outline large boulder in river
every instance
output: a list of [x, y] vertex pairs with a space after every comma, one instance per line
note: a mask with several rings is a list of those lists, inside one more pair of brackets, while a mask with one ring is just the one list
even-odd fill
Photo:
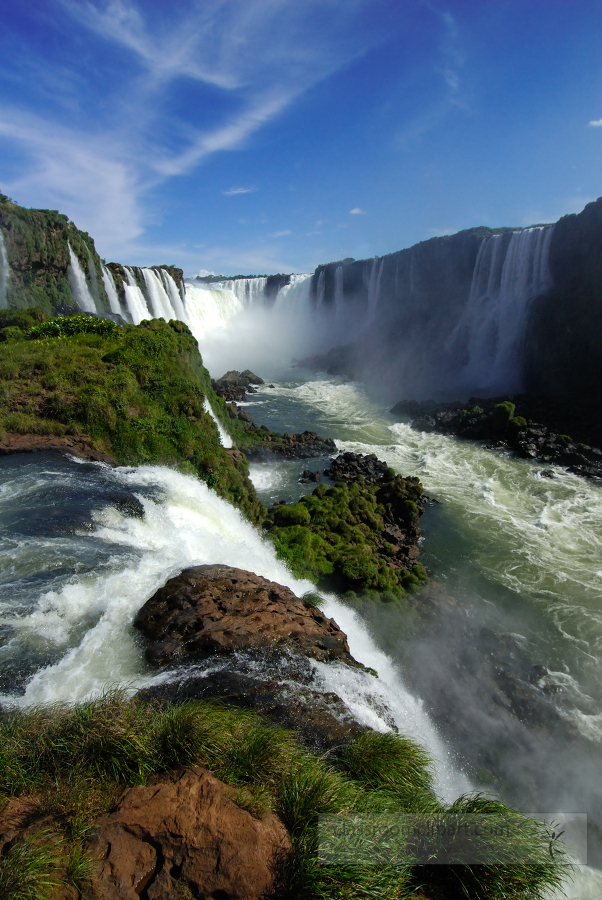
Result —
[[88, 850], [98, 861], [98, 868], [84, 894], [85, 900], [136, 900], [140, 895], [152, 900], [182, 896], [236, 900], [258, 900], [273, 889], [276, 869], [291, 848], [289, 834], [273, 812], [258, 820], [234, 802], [235, 791], [202, 769], [186, 770], [176, 782], [134, 787], [125, 792], [114, 811], [102, 818], [88, 834]]
[[288, 588], [250, 572], [223, 565], [203, 565], [190, 568], [170, 580], [146, 602], [137, 615], [134, 624], [148, 638], [147, 659], [154, 665], [163, 665], [191, 657], [204, 657], [244, 650], [267, 648], [282, 648], [320, 660], [341, 660], [353, 664], [346, 637], [334, 620], [327, 617], [317, 608], [309, 608]]

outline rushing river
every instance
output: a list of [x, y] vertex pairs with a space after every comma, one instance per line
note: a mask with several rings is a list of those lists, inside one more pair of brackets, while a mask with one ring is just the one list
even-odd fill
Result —
[[[376, 453], [402, 474], [419, 476], [432, 503], [423, 517], [422, 559], [433, 577], [464, 604], [470, 626], [509, 636], [533, 665], [542, 667], [541, 683], [576, 736], [562, 755], [537, 727], [527, 727], [514, 755], [498, 766], [497, 773], [474, 766], [475, 754], [486, 758], [496, 741], [495, 728], [484, 724], [491, 711], [477, 692], [464, 698], [464, 728], [438, 730], [433, 690], [448, 677], [446, 656], [462, 636], [449, 634], [446, 648], [408, 640], [408, 619], [403, 607], [349, 609], [335, 597], [328, 597], [326, 609], [348, 633], [352, 654], [379, 672], [379, 679], [341, 667], [316, 666], [317, 677], [323, 691], [336, 691], [359, 720], [382, 730], [393, 725], [427, 745], [438, 763], [438, 792], [448, 800], [471, 787], [492, 788], [519, 806], [521, 781], [532, 778], [531, 768], [554, 770], [550, 777], [534, 781], [522, 806], [534, 811], [589, 812], [595, 837], [602, 822], [602, 681], [600, 664], [602, 651], [602, 488], [556, 468], [549, 478], [541, 466], [471, 442], [414, 432], [407, 424], [396, 424], [356, 385], [291, 369], [260, 373], [275, 380], [261, 387], [248, 406], [256, 422], [280, 431], [315, 430], [336, 440], [340, 449]], [[144, 660], [143, 647], [131, 623], [137, 609], [172, 575], [191, 564], [224, 563], [246, 568], [303, 592], [310, 586], [293, 578], [258, 532], [197, 479], [161, 467], [113, 468], [49, 455], [22, 455], [0, 458], [0, 700], [24, 706], [55, 700], [75, 701], [117, 683], [138, 687], [170, 677], [150, 670]], [[264, 502], [296, 498], [312, 488], [298, 482], [302, 468], [324, 468], [325, 460], [252, 464], [251, 476]], [[602, 884], [596, 872], [587, 869], [578, 876], [568, 896], [602, 897]], [[422, 668], [432, 669], [431, 681], [414, 677]], [[474, 743], [472, 753], [464, 752], [467, 739]]]

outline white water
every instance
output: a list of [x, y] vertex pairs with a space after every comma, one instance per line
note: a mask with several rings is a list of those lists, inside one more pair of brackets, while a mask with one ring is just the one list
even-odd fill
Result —
[[368, 308], [366, 322], [367, 325], [372, 323], [375, 319], [376, 311], [380, 297], [380, 285], [384, 262], [384, 258], [379, 260], [379, 257], [374, 257], [368, 283]]
[[220, 290], [231, 291], [243, 307], [251, 306], [259, 303], [263, 303], [265, 298], [264, 290], [267, 284], [267, 277], [256, 277], [255, 278], [225, 279], [224, 281], [212, 283], [212, 288]]
[[134, 324], [137, 325], [142, 321], [151, 317], [144, 295], [137, 283], [133, 273], [128, 267], [123, 267], [126, 274], [127, 285], [124, 282], [124, 287], [126, 306]]
[[483, 240], [477, 258], [468, 302], [456, 327], [448, 339], [447, 347], [454, 354], [467, 354], [467, 360], [457, 377], [457, 386], [473, 391], [481, 388], [488, 391], [517, 391], [521, 389], [521, 369], [522, 347], [529, 307], [532, 300], [549, 289], [552, 283], [549, 267], [549, 250], [554, 226], [544, 226], [514, 232], [504, 254], [505, 235], [495, 235]]
[[87, 283], [85, 274], [76, 255], [68, 243], [70, 258], [70, 263], [68, 269], [68, 278], [73, 298], [78, 306], [85, 312], [95, 313], [97, 310], [96, 304]]
[[243, 305], [232, 291], [221, 289], [206, 288], [190, 283], [186, 283], [186, 310], [189, 327], [198, 341], [216, 329], [223, 329], [232, 318], [243, 311]]
[[[135, 492], [144, 506], [145, 518], [126, 517], [111, 506], [94, 513], [96, 529], [86, 540], [105, 543], [114, 550], [107, 564], [83, 576], [73, 575], [62, 587], [42, 593], [32, 609], [15, 617], [7, 615], [10, 608], [3, 604], [1, 623], [10, 622], [17, 639], [37, 635], [65, 652], [60, 661], [37, 672], [29, 682], [24, 695], [11, 698], [21, 706], [60, 700], [74, 702], [95, 694], [112, 684], [127, 684], [133, 689], [166, 678], [153, 673], [144, 661], [143, 651], [131, 624], [137, 610], [167, 579], [188, 566], [207, 563], [221, 563], [246, 569], [290, 587], [300, 597], [312, 584], [294, 578], [275, 554], [274, 548], [230, 504], [221, 499], [197, 478], [160, 467], [110, 469], [97, 465], [115, 485]], [[438, 766], [438, 791], [448, 801], [469, 787], [465, 778], [451, 767], [448, 752], [418, 702], [407, 690], [388, 658], [379, 651], [355, 615], [333, 597], [327, 597], [326, 612], [337, 620], [347, 632], [352, 654], [379, 672], [380, 680], [360, 671], [347, 671], [345, 666], [318, 666], [320, 689], [338, 692], [352, 714], [381, 731], [396, 726], [428, 747]], [[16, 503], [26, 490], [29, 504], [53, 473], [42, 469], [33, 484], [30, 477], [23, 486], [13, 478], [5, 502]], [[157, 487], [161, 493], [151, 500], [142, 490]], [[81, 637], [82, 622], [92, 623]], [[52, 554], [52, 541], [48, 542], [45, 553]]]
[[86, 245], [88, 261], [88, 275], [91, 294], [93, 298], [96, 309], [100, 312], [101, 304], [101, 297], [96, 268], [93, 256], [90, 248]]
[[113, 314], [123, 315], [123, 313], [111, 271], [103, 264], [101, 262], [101, 268], [102, 276], [111, 311]]
[[7, 295], [8, 283], [10, 272], [7, 253], [3, 234], [0, 228], [0, 308], [8, 308]]
[[164, 269], [157, 270], [162, 279], [170, 301], [171, 307], [174, 313], [174, 318], [186, 323], [187, 317], [185, 310], [183, 300], [184, 290], [181, 295], [173, 278], [169, 272]]
[[204, 402], [204, 409], [213, 419], [217, 427], [219, 434], [221, 445], [225, 448], [233, 448], [233, 440], [216, 416], [206, 396]]

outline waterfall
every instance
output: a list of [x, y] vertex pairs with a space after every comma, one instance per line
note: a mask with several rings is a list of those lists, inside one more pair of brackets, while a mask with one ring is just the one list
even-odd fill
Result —
[[337, 321], [341, 318], [343, 307], [344, 292], [343, 281], [343, 266], [339, 266], [335, 269], [334, 282], [334, 295], [335, 317]]
[[147, 296], [152, 314], [156, 318], [163, 318], [167, 321], [178, 317], [177, 316], [171, 304], [170, 299], [164, 287], [162, 282], [153, 269], [144, 268], [140, 269], [145, 283]]
[[316, 306], [317, 310], [321, 310], [324, 305], [325, 289], [325, 272], [323, 268], [320, 272], [318, 279], [316, 295]]
[[86, 312], [95, 313], [97, 312], [96, 304], [88, 286], [84, 272], [79, 262], [78, 258], [68, 242], [68, 246], [70, 257], [70, 263], [68, 269], [68, 280], [73, 298], [80, 309]]
[[197, 283], [186, 282], [186, 313], [189, 326], [195, 337], [200, 340], [209, 332], [217, 328], [224, 328], [231, 318], [244, 310], [243, 304], [233, 291], [210, 286], [202, 287]]
[[0, 309], [7, 308], [8, 304], [7, 295], [8, 284], [10, 272], [7, 253], [3, 234], [0, 228]]
[[228, 279], [221, 282], [215, 282], [214, 286], [220, 289], [232, 291], [243, 306], [251, 306], [258, 302], [263, 302], [265, 298], [265, 288], [267, 284], [267, 277]]
[[123, 284], [127, 308], [134, 324], [139, 324], [142, 320], [151, 318], [144, 295], [137, 283], [131, 269], [127, 267], [123, 267], [126, 274], [127, 284]]
[[106, 293], [108, 298], [111, 311], [113, 314], [123, 315], [123, 311], [120, 304], [118, 295], [112, 274], [108, 268], [103, 264], [101, 262], [101, 267], [102, 277]]
[[88, 261], [88, 275], [91, 287], [91, 293], [93, 297], [96, 309], [99, 310], [101, 305], [101, 294], [93, 255], [89, 247], [86, 245]]
[[384, 258], [380, 259], [376, 256], [373, 261], [369, 278], [368, 287], [368, 308], [366, 324], [371, 324], [374, 320], [380, 294], [380, 285], [384, 263]]
[[164, 269], [160, 269], [159, 271], [169, 298], [172, 307], [175, 313], [177, 319], [186, 323], [188, 321], [182, 297], [174, 280], [170, 273]]
[[482, 241], [476, 260], [468, 302], [456, 327], [446, 343], [446, 348], [457, 359], [463, 359], [463, 365], [457, 376], [457, 386], [471, 390], [482, 389], [490, 391], [515, 391], [521, 389], [521, 354], [529, 307], [534, 298], [550, 289], [552, 282], [549, 266], [549, 250], [554, 226], [541, 226], [511, 233], [509, 243], [505, 235], [494, 235]]
[[311, 309], [310, 304], [310, 298], [312, 274], [294, 274], [290, 276], [290, 282], [282, 286], [278, 292], [274, 303], [273, 310], [275, 314], [282, 312], [289, 312], [293, 310], [298, 313], [309, 314]]
[[213, 419], [217, 427], [220, 439], [220, 442], [223, 447], [228, 449], [233, 447], [233, 441], [231, 437], [217, 418], [206, 396], [204, 402], [204, 409]]

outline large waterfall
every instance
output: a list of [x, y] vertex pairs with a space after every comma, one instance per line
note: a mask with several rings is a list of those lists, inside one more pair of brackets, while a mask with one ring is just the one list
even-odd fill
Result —
[[70, 262], [68, 270], [68, 278], [73, 298], [82, 311], [93, 313], [97, 311], [97, 306], [88, 285], [85, 274], [76, 255], [68, 243]]
[[0, 228], [0, 308], [7, 308], [7, 293], [9, 274], [8, 258], [3, 234]]
[[521, 370], [522, 348], [529, 306], [533, 299], [550, 289], [552, 282], [549, 266], [549, 251], [554, 225], [526, 229], [508, 234], [497, 234], [483, 240], [476, 260], [468, 302], [457, 325], [447, 343], [447, 349], [463, 358], [463, 364], [457, 376], [457, 386], [472, 390], [479, 388], [491, 391], [512, 391], [521, 389]]

